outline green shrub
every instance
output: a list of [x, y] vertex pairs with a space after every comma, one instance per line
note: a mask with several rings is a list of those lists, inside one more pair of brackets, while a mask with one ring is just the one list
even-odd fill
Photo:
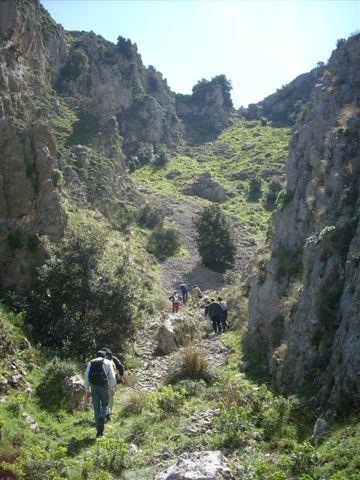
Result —
[[196, 244], [204, 265], [218, 272], [223, 272], [234, 267], [236, 254], [236, 247], [234, 231], [230, 223], [225, 215], [217, 205], [211, 205], [206, 207], [193, 219], [193, 223], [196, 230]]
[[96, 350], [99, 345], [106, 345], [117, 351], [122, 350], [135, 331], [135, 321], [140, 296], [139, 291], [140, 283], [135, 276], [135, 271], [131, 269], [130, 262], [126, 254], [118, 255], [112, 265], [103, 260], [106, 247], [105, 232], [88, 226], [84, 229], [79, 227], [68, 231], [62, 243], [57, 245], [44, 245], [47, 251], [47, 259], [44, 265], [38, 269], [32, 293], [29, 297], [25, 320], [35, 339], [45, 346], [56, 348], [61, 355], [75, 355], [83, 357]]
[[64, 178], [62, 173], [61, 170], [57, 169], [54, 169], [53, 174], [53, 182], [54, 186], [63, 186], [64, 184]]
[[164, 217], [164, 213], [160, 206], [158, 205], [146, 202], [144, 206], [140, 209], [138, 222], [140, 226], [152, 228], [159, 227], [163, 227]]
[[44, 370], [42, 376], [36, 389], [36, 395], [38, 396], [41, 407], [51, 411], [55, 411], [63, 407], [64, 407], [66, 399], [62, 387], [63, 379], [69, 378], [75, 374], [75, 368], [67, 361], [63, 361], [56, 357], [51, 362]]
[[290, 462], [293, 473], [308, 473], [312, 468], [315, 464], [317, 460], [317, 456], [315, 448], [309, 442], [304, 442], [304, 443], [296, 445], [291, 456]]
[[157, 227], [151, 234], [148, 239], [147, 248], [148, 252], [153, 254], [159, 259], [168, 257], [175, 254], [180, 247], [180, 239], [179, 232], [175, 228], [171, 228]]
[[8, 403], [7, 404], [7, 408], [10, 413], [14, 416], [19, 416], [21, 412], [23, 404], [24, 405], [26, 401], [25, 395], [19, 394], [15, 396], [10, 398]]
[[293, 193], [289, 191], [285, 190], [282, 190], [278, 193], [275, 204], [278, 209], [281, 210], [293, 199]]
[[300, 250], [296, 250], [289, 248], [284, 247], [280, 247], [272, 253], [273, 257], [278, 259], [277, 270], [277, 277], [287, 276], [288, 277], [301, 275], [303, 267], [302, 258], [302, 253]]
[[36, 251], [40, 245], [41, 242], [38, 234], [33, 232], [34, 233], [29, 233], [27, 236], [27, 245], [28, 249], [32, 251]]
[[177, 391], [173, 389], [172, 385], [167, 385], [162, 387], [151, 395], [151, 399], [165, 415], [172, 415], [177, 414], [183, 405], [185, 400], [186, 395], [186, 391], [183, 389], [177, 390]]
[[153, 160], [154, 165], [161, 167], [167, 165], [169, 162], [169, 155], [165, 147], [158, 147], [156, 152], [154, 162]]
[[330, 252], [337, 251], [341, 256], [344, 261], [347, 256], [350, 244], [356, 232], [357, 223], [357, 219], [352, 219], [344, 225], [340, 227], [338, 226], [332, 225], [324, 227], [320, 232], [318, 237], [318, 241], [322, 243], [325, 252]]
[[0, 466], [6, 471], [11, 472], [15, 475], [15, 478], [30, 480], [64, 480], [68, 477], [66, 473], [65, 456], [66, 451], [63, 447], [51, 448], [43, 448], [39, 446], [28, 446], [17, 459], [15, 463], [4, 463]]
[[19, 249], [21, 249], [23, 245], [23, 237], [21, 231], [17, 230], [14, 231], [9, 233], [7, 237], [7, 242], [10, 247], [14, 250]]
[[199, 380], [194, 380], [186, 378], [179, 381], [174, 385], [174, 389], [177, 391], [182, 389], [186, 391], [186, 396], [191, 397], [197, 397], [201, 398], [205, 397], [205, 394], [207, 390], [207, 385], [205, 381], [201, 379]]
[[116, 475], [122, 472], [126, 465], [127, 451], [127, 445], [123, 440], [118, 438], [119, 439], [100, 439], [97, 443], [97, 448], [95, 454], [94, 463], [98, 468], [106, 470]]
[[322, 324], [327, 325], [334, 325], [336, 320], [337, 314], [339, 307], [341, 298], [343, 291], [343, 285], [338, 282], [331, 285], [326, 285], [319, 291], [317, 295], [315, 304], [319, 319]]
[[262, 181], [260, 177], [256, 176], [249, 179], [249, 180], [248, 200], [255, 201], [260, 197], [261, 193]]
[[278, 195], [282, 188], [281, 182], [277, 179], [273, 179], [269, 184], [267, 193], [266, 193], [264, 201], [265, 207], [268, 210], [272, 210], [275, 208]]
[[217, 429], [221, 445], [232, 450], [241, 447], [246, 444], [249, 438], [253, 437], [253, 434], [256, 430], [251, 418], [251, 414], [250, 410], [242, 406], [237, 405], [234, 403], [229, 407], [227, 407], [223, 404], [220, 405], [220, 415], [214, 418], [213, 423]]

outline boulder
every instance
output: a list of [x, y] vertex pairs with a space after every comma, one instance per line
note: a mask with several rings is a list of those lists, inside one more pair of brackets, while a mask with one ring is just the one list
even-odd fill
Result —
[[190, 321], [184, 316], [180, 314], [175, 314], [163, 317], [163, 322], [160, 327], [157, 334], [157, 343], [158, 341], [157, 349], [162, 353], [166, 355], [170, 354], [172, 352], [177, 350], [179, 346], [184, 346], [190, 344], [196, 329], [196, 324], [194, 321]]
[[84, 409], [85, 385], [82, 379], [78, 376], [71, 376], [73, 377], [63, 379], [63, 391], [66, 398], [66, 409], [71, 412], [75, 410], [80, 410]]
[[314, 444], [318, 444], [319, 442], [324, 436], [329, 427], [329, 423], [324, 418], [320, 417], [316, 420], [316, 422], [314, 426], [313, 433], [311, 438]]
[[167, 470], [159, 474], [155, 478], [155, 480], [235, 480], [235, 477], [232, 475], [231, 470], [224, 456], [218, 451], [205, 451], [199, 452], [185, 453], [179, 456], [175, 465], [170, 466]]
[[168, 317], [160, 327], [157, 335], [158, 349], [166, 355], [176, 350], [177, 346], [175, 340], [175, 332], [171, 321]]
[[188, 187], [183, 190], [183, 193], [187, 195], [194, 195], [208, 200], [214, 202], [218, 203], [222, 203], [226, 201], [227, 197], [225, 188], [215, 180], [211, 178], [211, 175], [207, 172], [197, 176], [192, 184]]

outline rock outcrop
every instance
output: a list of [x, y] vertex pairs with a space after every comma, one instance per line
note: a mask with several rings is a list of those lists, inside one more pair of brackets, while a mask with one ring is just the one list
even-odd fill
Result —
[[234, 111], [230, 93], [231, 87], [230, 83], [223, 74], [215, 77], [211, 81], [203, 80], [199, 81], [193, 88], [192, 95], [188, 95], [176, 94], [176, 108], [178, 116], [183, 120], [188, 136], [193, 137], [206, 138], [219, 133], [231, 124], [231, 115]]
[[360, 246], [359, 201], [360, 142], [360, 35], [356, 35], [338, 45], [311, 94], [309, 103], [301, 112], [292, 137], [287, 165], [287, 192], [282, 192], [278, 199], [279, 208], [275, 215], [275, 231], [271, 244], [269, 259], [261, 262], [261, 267], [252, 284], [249, 303], [248, 349], [266, 352], [269, 369], [279, 390], [283, 392], [293, 392], [309, 386], [323, 404], [349, 408], [360, 406], [360, 323], [359, 312], [360, 298], [359, 279]]
[[275, 123], [292, 124], [295, 122], [297, 114], [301, 111], [301, 109], [309, 100], [311, 92], [318, 80], [322, 75], [324, 71], [324, 66], [320, 63], [317, 67], [307, 73], [300, 75], [291, 82], [283, 86], [274, 93], [268, 96], [263, 100], [255, 104], [250, 104], [246, 112], [246, 118], [250, 120], [253, 119], [258, 119], [265, 123], [267, 118]]
[[207, 172], [196, 177], [191, 185], [183, 190], [183, 193], [187, 195], [194, 195], [208, 200], [213, 202], [220, 203], [225, 202], [227, 198], [226, 191], [223, 186], [213, 179], [212, 179], [210, 174]]
[[185, 453], [179, 456], [175, 465], [168, 468], [165, 472], [158, 474], [155, 478], [155, 480], [234, 480], [235, 478], [232, 474], [228, 463], [223, 455], [218, 451], [204, 451], [202, 452]]

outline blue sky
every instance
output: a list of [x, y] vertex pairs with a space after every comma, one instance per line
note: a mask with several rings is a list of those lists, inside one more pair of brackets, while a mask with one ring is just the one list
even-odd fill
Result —
[[360, 30], [360, 0], [161, 0], [41, 0], [43, 5], [49, 12], [56, 22], [62, 24], [66, 30], [77, 30], [92, 31], [115, 43], [119, 34], [137, 44], [145, 66], [152, 65], [163, 74], [172, 90], [178, 93], [191, 93], [192, 87], [202, 78], [210, 79], [219, 74], [225, 74], [233, 83], [232, 99], [236, 107], [259, 101], [299, 75], [313, 69], [318, 61], [327, 61], [339, 38], [347, 38], [350, 34]]

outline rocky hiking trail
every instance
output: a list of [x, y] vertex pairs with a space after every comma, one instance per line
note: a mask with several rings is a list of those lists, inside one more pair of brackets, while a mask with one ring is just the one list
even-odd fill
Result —
[[[209, 365], [216, 365], [217, 368], [227, 363], [229, 355], [233, 352], [232, 347], [222, 345], [222, 336], [205, 330], [206, 320], [199, 307], [186, 305], [181, 313], [162, 313], [161, 319], [153, 318], [137, 338], [135, 345], [135, 354], [140, 366], [129, 375], [129, 389], [140, 392], [147, 392], [154, 391], [163, 385], [170, 374], [178, 370], [182, 358], [186, 349], [191, 346], [204, 356]], [[154, 480], [195, 480], [199, 478], [209, 480], [234, 480], [229, 464], [229, 460], [218, 451], [209, 451], [208, 442], [204, 436], [203, 447], [191, 452], [184, 452], [178, 456], [170, 449], [166, 448], [156, 454], [151, 463], [163, 472], [154, 476]], [[220, 414], [220, 408], [209, 408], [193, 413], [181, 426], [178, 432], [194, 438], [200, 435], [212, 434], [213, 427], [213, 419]], [[176, 346], [176, 339], [175, 326], [189, 321], [190, 317], [197, 331], [201, 332], [200, 338], [185, 346]], [[136, 446], [132, 446], [135, 455], [138, 450]], [[160, 351], [159, 346], [168, 353]], [[132, 479], [136, 477], [128, 477]]]
[[[160, 387], [164, 382], [167, 376], [178, 367], [185, 350], [187, 346], [179, 347], [167, 354], [159, 353], [159, 335], [164, 335], [163, 325], [168, 330], [167, 334], [169, 347], [165, 346], [165, 348], [172, 348], [172, 340], [171, 335], [172, 325], [186, 321], [186, 316], [191, 316], [199, 326], [201, 330], [206, 323], [204, 316], [200, 313], [200, 309], [193, 308], [193, 310], [187, 309], [186, 313], [163, 313], [162, 320], [153, 319], [141, 333], [136, 342], [135, 350], [135, 354], [141, 366], [133, 372], [133, 380], [135, 384], [135, 389], [139, 391], [153, 391]], [[197, 351], [201, 352], [209, 364], [223, 365], [227, 362], [228, 356], [231, 352], [231, 348], [222, 345], [220, 336], [209, 333], [198, 340], [192, 345]]]
[[[189, 302], [177, 313], [170, 313], [171, 306], [169, 301], [169, 312], [162, 312], [161, 318], [152, 318], [138, 336], [134, 347], [134, 352], [140, 366], [129, 375], [129, 389], [141, 392], [154, 391], [163, 385], [170, 374], [178, 370], [186, 349], [190, 346], [202, 355], [210, 366], [216, 365], [216, 369], [226, 364], [233, 348], [222, 344], [222, 336], [206, 330], [206, 320], [200, 307], [191, 304], [191, 296]], [[197, 284], [204, 293], [219, 291], [225, 286], [224, 275], [213, 271], [203, 266], [195, 245], [195, 230], [192, 224], [193, 217], [202, 209], [202, 205], [194, 201], [179, 199], [162, 194], [152, 194], [147, 198], [152, 202], [156, 202], [162, 207], [167, 218], [167, 223], [178, 229], [182, 248], [186, 251], [185, 255], [167, 258], [160, 264], [160, 286], [166, 295], [179, 288], [179, 284], [184, 281], [190, 286]], [[159, 452], [151, 463], [163, 472], [158, 474], [153, 480], [193, 480], [197, 479], [216, 480], [235, 480], [229, 465], [231, 461], [222, 455], [220, 451], [210, 451], [206, 439], [206, 434], [213, 431], [213, 420], [220, 412], [220, 408], [209, 408], [203, 411], [199, 411], [190, 416], [180, 428], [181, 433], [193, 437], [204, 435], [203, 446], [196, 451], [183, 452], [179, 457], [169, 449]], [[235, 270], [241, 280], [249, 274], [251, 260], [254, 256], [257, 245], [255, 240], [247, 237], [243, 229], [234, 221], [235, 230], [238, 237], [238, 252]], [[194, 323], [194, 328], [202, 334], [187, 346], [176, 337], [176, 326], [190, 322]]]

